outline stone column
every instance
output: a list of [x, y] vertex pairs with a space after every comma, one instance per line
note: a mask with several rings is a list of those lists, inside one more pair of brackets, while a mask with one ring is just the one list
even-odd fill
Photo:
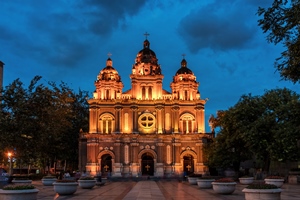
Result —
[[116, 125], [115, 130], [116, 133], [120, 133], [121, 131], [121, 112], [122, 108], [121, 106], [117, 106], [116, 108], [115, 106], [115, 112], [116, 116], [115, 121], [115, 127]]
[[133, 121], [133, 126], [132, 126], [133, 128], [132, 133], [138, 133], [138, 113], [137, 115], [138, 108], [137, 106], [133, 106], [131, 107], [133, 119], [132, 123]]
[[160, 105], [155, 108], [157, 112], [157, 132], [158, 134], [162, 134], [163, 132], [163, 126], [162, 128], [163, 123], [162, 118], [163, 120], [162, 114], [163, 108], [164, 110], [163, 106]]
[[114, 144], [115, 158], [115, 164], [114, 168], [115, 168], [114, 172], [114, 176], [119, 177], [123, 176], [122, 175], [122, 170], [121, 155], [120, 156], [121, 152], [121, 141], [118, 139], [117, 138]]
[[197, 133], [204, 133], [204, 125], [203, 121], [204, 121], [202, 114], [203, 115], [205, 114], [201, 111], [203, 111], [203, 107], [199, 106], [198, 106], [195, 108], [196, 112], [196, 119]]
[[173, 129], [173, 133], [179, 133], [179, 123], [178, 125], [179, 121], [179, 108], [180, 110], [179, 106], [174, 106], [172, 109], [172, 121]]
[[90, 106], [89, 113], [89, 133], [97, 133], [98, 119], [97, 114], [97, 110], [100, 109], [95, 107], [97, 106]]

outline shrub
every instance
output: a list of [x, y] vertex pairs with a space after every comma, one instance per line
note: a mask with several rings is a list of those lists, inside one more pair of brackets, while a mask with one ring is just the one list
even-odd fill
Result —
[[77, 182], [74, 180], [68, 180], [62, 179], [64, 180], [57, 180], [56, 182], [62, 183], [66, 183]]
[[94, 177], [86, 176], [84, 177], [82, 177], [78, 180], [94, 180]]
[[8, 185], [4, 187], [3, 186], [3, 190], [22, 190], [33, 189], [36, 187], [33, 185]]
[[208, 176], [203, 176], [205, 177], [201, 177], [198, 179], [216, 179], [214, 177]]
[[49, 175], [51, 176], [44, 176], [43, 179], [55, 179], [57, 177], [53, 176]]
[[279, 176], [270, 176], [266, 177], [266, 179], [283, 179], [283, 177]]
[[263, 183], [261, 184], [251, 184], [246, 187], [248, 189], [275, 189], [279, 188], [277, 186], [272, 184], [267, 184]]
[[193, 174], [195, 173], [188, 175], [188, 177], [202, 177], [202, 174]]
[[18, 177], [14, 178], [14, 180], [29, 180], [29, 178], [27, 177]]
[[216, 182], [236, 182], [231, 178], [222, 178], [215, 181]]

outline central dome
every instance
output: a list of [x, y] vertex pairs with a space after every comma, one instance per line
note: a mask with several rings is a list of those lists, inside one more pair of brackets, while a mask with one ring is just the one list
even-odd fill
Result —
[[132, 68], [132, 74], [137, 75], [151, 75], [151, 76], [155, 75], [159, 75], [161, 74], [161, 70], [159, 65], [156, 56], [155, 52], [150, 49], [150, 42], [146, 39], [143, 44], [143, 46], [144, 48], [138, 52], [137, 57], [136, 55], [135, 63]]
[[137, 53], [139, 54], [137, 54], [135, 62], [138, 63], [148, 63], [157, 64], [157, 60], [155, 52], [150, 49], [150, 42], [146, 39], [144, 42], [144, 48]]

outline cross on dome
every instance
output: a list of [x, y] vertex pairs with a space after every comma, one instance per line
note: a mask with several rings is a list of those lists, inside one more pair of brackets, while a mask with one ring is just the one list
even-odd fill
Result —
[[146, 38], [147, 40], [147, 38], [150, 34], [146, 32], [144, 34]]

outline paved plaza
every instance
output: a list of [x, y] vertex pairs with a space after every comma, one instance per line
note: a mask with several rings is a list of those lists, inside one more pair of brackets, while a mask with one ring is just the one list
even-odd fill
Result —
[[[101, 186], [96, 186], [92, 189], [84, 189], [78, 188], [74, 195], [60, 196], [54, 193], [52, 186], [43, 186], [41, 181], [34, 181], [33, 184], [40, 190], [38, 194], [38, 199], [49, 200], [62, 200], [66, 199], [83, 200], [95, 200], [99, 199], [104, 200], [151, 200], [149, 199], [158, 200], [194, 200], [198, 199], [205, 200], [244, 200], [244, 194], [242, 190], [246, 185], [237, 184], [235, 192], [230, 195], [223, 195], [217, 194], [211, 189], [199, 189], [197, 185], [191, 185], [187, 182], [181, 182], [174, 180], [159, 180], [155, 181], [151, 180], [136, 181], [128, 180], [121, 180], [119, 181], [114, 181], [108, 182]], [[300, 184], [285, 184], [282, 188], [281, 199], [284, 200], [300, 200]]]

